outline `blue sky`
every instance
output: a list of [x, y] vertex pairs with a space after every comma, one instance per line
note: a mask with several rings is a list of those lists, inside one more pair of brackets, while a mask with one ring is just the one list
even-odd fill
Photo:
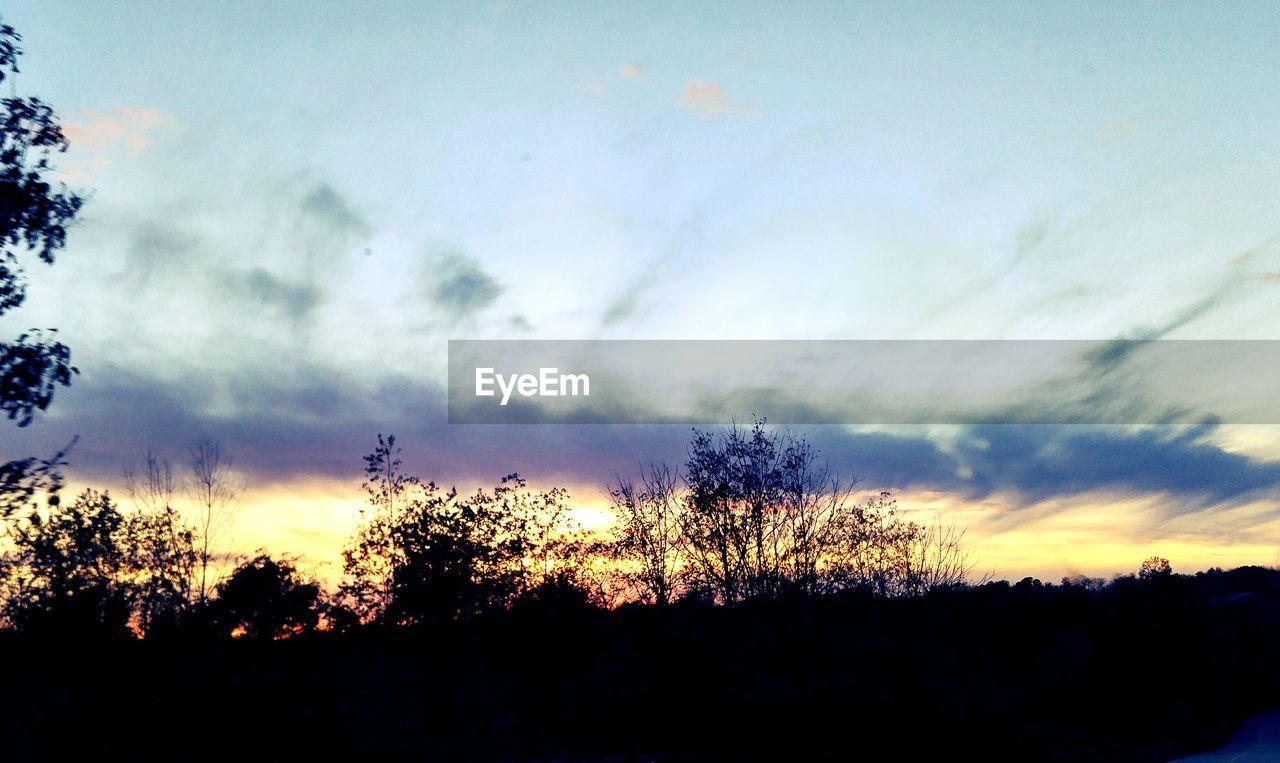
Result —
[[[1107, 4], [1101, 3], [870, 4], [164, 3], [7, 2], [4, 18], [26, 37], [20, 89], [52, 101], [70, 128], [67, 179], [93, 196], [58, 266], [34, 272], [30, 303], [0, 326], [58, 325], [84, 374], [44, 419], [0, 445], [0, 458], [42, 450], [78, 434], [81, 479], [110, 482], [122, 462], [152, 446], [179, 455], [194, 436], [222, 437], [265, 491], [327, 479], [357, 483], [358, 456], [379, 429], [414, 433], [423, 467], [472, 477], [522, 468], [533, 478], [596, 487], [616, 469], [652, 457], [679, 457], [682, 432], [454, 430], [443, 424], [444, 341], [450, 337], [653, 338], [1280, 338], [1274, 317], [1280, 290], [1280, 59], [1274, 55], [1280, 8], [1260, 3]], [[975, 462], [973, 446], [991, 433], [926, 429], [892, 434], [828, 432], [829, 455], [885, 487], [936, 493], [948, 508], [1001, 496], [984, 522], [1054, 503], [1159, 500], [1203, 517], [1177, 535], [1184, 545], [1224, 523], [1211, 513], [1249, 508], [1250, 548], [1265, 545], [1277, 500], [1279, 439], [1273, 430], [1216, 428], [1194, 435], [1039, 431], [1039, 447], [1011, 446], [1000, 463]], [[1143, 548], [1169, 538], [1159, 517], [1125, 533]], [[1093, 469], [1098, 479], [1024, 481], [1055, 456], [1049, 472]], [[1186, 482], [1187, 452], [1211, 462], [1201, 489]]]

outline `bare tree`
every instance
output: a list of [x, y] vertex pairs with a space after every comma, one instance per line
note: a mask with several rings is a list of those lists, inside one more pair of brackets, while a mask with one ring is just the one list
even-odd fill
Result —
[[[973, 582], [972, 575], [976, 562], [963, 543], [965, 531], [953, 523], [943, 524], [940, 517], [934, 524], [920, 528], [905, 571], [906, 593], [910, 595], [918, 595], [934, 591], [959, 587]], [[985, 575], [977, 583], [985, 582], [989, 576]]]
[[239, 510], [245, 484], [233, 471], [231, 458], [223, 454], [218, 443], [210, 440], [200, 440], [190, 453], [190, 476], [187, 483], [187, 491], [193, 504], [196, 533], [196, 551], [199, 570], [198, 592], [200, 604], [206, 603], [209, 587], [209, 567], [217, 546], [224, 538]]
[[[158, 592], [160, 616], [172, 616], [192, 603], [197, 562], [196, 537], [194, 530], [184, 519], [174, 503], [175, 483], [172, 467], [167, 458], [148, 450], [141, 471], [135, 462], [128, 462], [123, 470], [126, 489], [137, 513], [127, 518], [125, 525], [138, 556], [146, 560], [145, 566], [155, 579], [153, 587]], [[142, 617], [145, 629], [156, 619], [155, 602], [144, 602]]]
[[137, 465], [131, 461], [125, 465], [123, 472], [126, 488], [130, 498], [138, 510], [150, 513], [172, 509], [175, 490], [172, 468], [167, 459], [149, 450], [145, 458], [143, 474], [139, 474]]
[[624, 568], [624, 574], [642, 591], [642, 595], [661, 607], [670, 603], [678, 592], [681, 572], [680, 543], [680, 521], [681, 501], [678, 474], [665, 464], [650, 464], [641, 474], [639, 483], [619, 476], [608, 489], [615, 516], [613, 553], [615, 558]]

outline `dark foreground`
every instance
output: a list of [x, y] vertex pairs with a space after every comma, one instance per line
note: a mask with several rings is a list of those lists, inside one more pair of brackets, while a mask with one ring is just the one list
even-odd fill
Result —
[[137, 759], [394, 758], [429, 760], [844, 760], [976, 756], [988, 760], [1164, 760], [1224, 745], [1245, 715], [1280, 701], [1280, 573], [1256, 568], [1145, 581], [1123, 580], [1099, 592], [1077, 587], [996, 584], [914, 600], [882, 601], [854, 596], [801, 602], [772, 602], [727, 609], [688, 605], [661, 611], [639, 607], [605, 612], [574, 605], [543, 604], [487, 620], [428, 630], [329, 634], [274, 642], [180, 641], [90, 644], [4, 638], [0, 727], [5, 759], [44, 759], [79, 754]]

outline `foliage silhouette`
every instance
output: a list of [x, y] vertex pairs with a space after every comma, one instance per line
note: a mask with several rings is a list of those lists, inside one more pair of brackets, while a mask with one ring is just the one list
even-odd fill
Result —
[[819, 452], [804, 437], [785, 430], [769, 431], [762, 419], [743, 429], [735, 425], [720, 432], [695, 431], [686, 466], [679, 472], [664, 464], [644, 468], [638, 482], [620, 477], [608, 487], [615, 515], [613, 552], [641, 597], [662, 605], [681, 594], [731, 604], [743, 601], [861, 589], [883, 596], [913, 596], [966, 583], [973, 565], [961, 545], [962, 533], [953, 528], [924, 526], [901, 518], [889, 492], [883, 492], [860, 503], [851, 499], [854, 482], [842, 481], [819, 460]]
[[[21, 37], [11, 25], [0, 23], [0, 83], [8, 82], [12, 94], [0, 100], [0, 317], [22, 305], [28, 296], [24, 262], [33, 258], [50, 265], [66, 243], [67, 229], [83, 204], [83, 197], [53, 183], [55, 156], [67, 150], [69, 144], [53, 109], [37, 97], [19, 97], [13, 84], [22, 52]], [[68, 386], [78, 370], [71, 364], [69, 347], [56, 340], [56, 330], [30, 329], [10, 342], [0, 341], [0, 412], [20, 427], [30, 425], [36, 411], [45, 411], [51, 403], [57, 386]], [[0, 520], [21, 509], [29, 509], [36, 494], [56, 491], [62, 484], [57, 468], [64, 462], [66, 449], [49, 459], [19, 459], [0, 464]]]
[[[9, 520], [9, 545], [0, 568], [7, 632], [0, 639], [10, 659], [0, 711], [7, 752], [20, 759], [90, 754], [76, 740], [150, 759], [188, 748], [191, 717], [238, 733], [211, 735], [192, 756], [214, 758], [242, 752], [248, 734], [265, 737], [264, 755], [461, 760], [631, 759], [736, 760], [976, 757], [993, 760], [1163, 759], [1220, 744], [1243, 715], [1280, 699], [1280, 572], [1257, 568], [1178, 575], [1159, 558], [1109, 583], [1087, 578], [965, 584], [936, 550], [937, 539], [898, 518], [887, 496], [847, 503], [802, 439], [761, 430], [696, 438], [701, 484], [662, 466], [648, 469], [634, 486], [619, 478], [612, 496], [637, 524], [608, 548], [590, 544], [568, 515], [564, 490], [535, 491], [515, 476], [466, 497], [403, 473], [394, 438], [381, 438], [366, 463], [370, 507], [349, 551], [345, 601], [335, 606], [290, 560], [260, 554], [238, 566], [202, 607], [194, 587], [195, 533], [176, 518], [163, 465], [155, 458], [134, 480], [136, 511], [123, 513], [106, 494], [87, 490], [74, 501]], [[686, 533], [683, 514], [710, 494], [712, 510], [738, 512], [719, 520], [779, 541], [760, 565], [749, 534], [732, 601], [703, 584], [685, 556], [702, 537]], [[660, 607], [656, 578], [630, 577], [639, 594], [628, 604], [605, 609], [591, 564], [606, 555], [618, 565], [653, 551], [653, 521], [668, 521], [667, 602]], [[81, 735], [58, 733], [73, 718]], [[388, 596], [356, 597], [361, 588]]]
[[394, 437], [379, 438], [375, 451], [365, 458], [369, 509], [351, 547], [344, 552], [347, 598], [365, 620], [394, 625], [415, 625], [444, 622], [500, 611], [508, 607], [517, 596], [554, 577], [562, 582], [570, 578], [583, 545], [580, 530], [568, 515], [567, 492], [558, 488], [535, 492], [516, 474], [507, 475], [491, 491], [481, 490], [462, 498], [455, 489], [443, 490], [434, 483], [403, 474]]
[[[64, 187], [56, 190], [51, 179], [55, 172], [53, 157], [67, 149], [68, 142], [52, 108], [38, 98], [13, 95], [0, 100], [0, 316], [23, 305], [27, 294], [23, 258], [32, 256], [49, 265], [65, 245], [67, 227], [83, 205], [83, 198]], [[31, 422], [35, 410], [45, 410], [51, 401], [55, 387], [68, 385], [76, 369], [70, 365], [69, 348], [52, 338], [52, 332], [29, 331], [12, 343], [0, 343], [0, 411], [23, 427]], [[10, 25], [0, 25], [0, 83], [11, 81], [18, 72], [21, 37]]]
[[3, 610], [6, 619], [19, 630], [85, 638], [97, 636], [120, 636], [175, 625], [186, 603], [183, 584], [193, 556], [190, 534], [172, 512], [122, 514], [107, 493], [86, 490], [68, 505], [58, 504], [9, 524], [12, 549], [4, 556], [0, 574], [6, 593]]
[[212, 605], [213, 618], [224, 634], [262, 640], [268, 640], [312, 632], [320, 622], [321, 596], [319, 586], [312, 581], [304, 580], [294, 565], [287, 560], [276, 560], [263, 552], [235, 569], [217, 588], [217, 598]]

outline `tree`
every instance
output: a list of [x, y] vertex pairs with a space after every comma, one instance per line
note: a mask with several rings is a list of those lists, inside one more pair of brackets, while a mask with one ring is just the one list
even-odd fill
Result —
[[198, 602], [206, 604], [209, 587], [209, 568], [219, 544], [229, 529], [239, 509], [245, 485], [232, 469], [232, 460], [223, 454], [217, 441], [200, 440], [190, 454], [190, 475], [186, 487], [194, 507], [197, 560], [199, 570], [198, 589]]
[[1169, 560], [1156, 556], [1152, 556], [1142, 562], [1138, 572], [1139, 579], [1144, 580], [1156, 580], [1170, 577], [1172, 574], [1172, 570]]
[[480, 489], [467, 497], [401, 472], [394, 437], [379, 438], [377, 448], [366, 459], [366, 488], [370, 504], [352, 545], [344, 552], [346, 581], [342, 589], [364, 620], [393, 624], [418, 624], [448, 621], [505, 609], [517, 596], [551, 580], [560, 586], [573, 581], [584, 547], [579, 530], [568, 515], [566, 491], [556, 488], [545, 491], [531, 490], [516, 473], [503, 478], [492, 490]]
[[197, 557], [194, 530], [186, 524], [178, 511], [170, 505], [152, 510], [139, 510], [127, 515], [122, 531], [134, 588], [134, 604], [135, 625], [140, 632], [151, 634], [178, 627], [193, 604], [192, 584]]
[[404, 561], [390, 533], [399, 523], [406, 493], [421, 488], [432, 494], [437, 490], [433, 482], [421, 487], [417, 478], [403, 473], [395, 436], [384, 437], [379, 433], [375, 450], [364, 458], [366, 479], [362, 486], [368, 497], [368, 505], [360, 509], [362, 520], [353, 545], [343, 551], [344, 571], [347, 578], [341, 591], [353, 610], [366, 620], [371, 620], [387, 610], [392, 598], [393, 570]]
[[[53, 109], [38, 98], [13, 95], [0, 100], [0, 317], [24, 304], [27, 294], [24, 262], [33, 257], [49, 265], [65, 245], [67, 228], [82, 206], [83, 198], [62, 186], [56, 190], [51, 179], [56, 171], [52, 158], [67, 149], [68, 143]], [[32, 421], [35, 411], [47, 410], [57, 387], [69, 385], [77, 369], [71, 365], [69, 348], [54, 339], [55, 331], [30, 329], [11, 342], [0, 342], [0, 412], [23, 428]], [[22, 459], [0, 464], [0, 519], [29, 504], [37, 492], [55, 491], [61, 484], [57, 471], [66, 450], [51, 459]], [[10, 25], [0, 24], [0, 84], [18, 75], [21, 37]]]
[[623, 574], [639, 589], [642, 597], [662, 607], [673, 601], [679, 591], [683, 565], [681, 555], [679, 477], [667, 464], [652, 464], [642, 471], [639, 482], [619, 476], [608, 488], [614, 514], [612, 554], [623, 570]]
[[131, 500], [140, 511], [162, 511], [172, 507], [175, 490], [175, 486], [172, 469], [168, 460], [149, 450], [144, 461], [144, 473], [139, 474], [137, 468], [133, 462], [126, 464], [123, 470], [125, 484]]
[[845, 484], [818, 460], [818, 452], [803, 435], [766, 430], [764, 419], [746, 429], [733, 426], [717, 434], [695, 431], [683, 477], [686, 487], [681, 522], [682, 547], [695, 583], [725, 603], [798, 591], [813, 593], [821, 589], [833, 548], [861, 515], [849, 512], [847, 496], [852, 483]]
[[850, 495], [855, 481], [841, 481], [819, 457], [819, 451], [800, 433], [767, 430], [763, 419], [744, 429], [736, 425], [716, 433], [695, 430], [685, 470], [678, 474], [664, 465], [643, 470], [638, 484], [622, 477], [608, 487], [615, 516], [612, 555], [645, 598], [662, 605], [676, 590], [730, 604], [744, 600], [799, 594], [812, 595], [859, 588], [884, 597], [913, 596], [966, 584], [974, 564], [962, 544], [963, 532], [952, 526], [927, 526], [904, 519], [887, 490], [858, 504]]
[[64, 484], [60, 468], [66, 464], [67, 451], [76, 443], [74, 439], [69, 446], [49, 459], [40, 459], [33, 457], [0, 463], [0, 519], [10, 518], [25, 509], [33, 509], [36, 496], [42, 493], [48, 495], [51, 504], [57, 505], [57, 493]]
[[139, 617], [144, 630], [151, 631], [164, 626], [176, 626], [193, 602], [197, 555], [195, 530], [186, 523], [174, 505], [175, 484], [172, 469], [167, 459], [148, 450], [141, 475], [133, 463], [127, 464], [123, 473], [126, 487], [136, 512], [128, 517], [126, 528], [130, 541], [138, 556], [140, 566], [148, 571], [150, 582], [140, 603]]
[[85, 490], [69, 505], [54, 504], [46, 512], [34, 512], [10, 524], [11, 551], [5, 557], [1, 575], [6, 591], [4, 613], [12, 625], [25, 631], [119, 635], [151, 632], [176, 623], [186, 603], [185, 585], [194, 559], [190, 530], [182, 526], [175, 511], [122, 513], [107, 493]]
[[107, 494], [86, 490], [71, 505], [54, 507], [48, 514], [34, 513], [11, 526], [10, 537], [13, 549], [5, 560], [3, 575], [7, 592], [4, 610], [7, 620], [20, 630], [42, 632], [126, 635], [131, 613], [131, 593], [122, 578], [129, 565], [119, 536], [125, 520]]
[[313, 631], [319, 622], [321, 603], [320, 588], [314, 581], [305, 580], [289, 560], [275, 560], [262, 551], [256, 556], [242, 564], [217, 586], [218, 597], [212, 606], [214, 619], [225, 634], [261, 640], [271, 640]]

